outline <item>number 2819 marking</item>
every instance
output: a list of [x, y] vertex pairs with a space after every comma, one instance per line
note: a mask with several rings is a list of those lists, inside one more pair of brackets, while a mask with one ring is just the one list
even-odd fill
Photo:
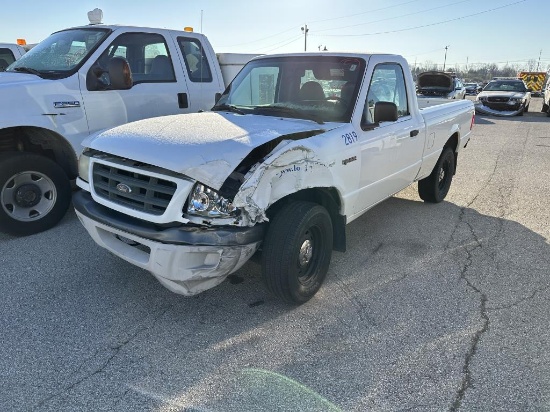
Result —
[[342, 134], [342, 139], [343, 139], [346, 145], [350, 145], [354, 143], [358, 140], [358, 136], [357, 136], [356, 132], [350, 132], [352, 133], [347, 133], [343, 135]]

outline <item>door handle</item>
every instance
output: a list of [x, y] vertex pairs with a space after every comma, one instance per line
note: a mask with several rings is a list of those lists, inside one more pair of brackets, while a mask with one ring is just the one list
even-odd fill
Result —
[[419, 130], [412, 130], [410, 133], [410, 137], [414, 137], [418, 135], [419, 134]]
[[187, 93], [177, 93], [179, 109], [180, 108], [189, 108], [188, 99]]

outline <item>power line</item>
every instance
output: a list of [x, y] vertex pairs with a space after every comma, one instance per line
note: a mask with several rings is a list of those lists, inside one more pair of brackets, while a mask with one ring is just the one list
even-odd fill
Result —
[[346, 18], [350, 17], [354, 17], [365, 14], [370, 13], [368, 14], [372, 13], [404, 5], [416, 2], [421, 0], [411, 0], [406, 2], [400, 3], [394, 5], [376, 9], [372, 9], [365, 12], [357, 13], [350, 15], [343, 16], [326, 19], [312, 21], [309, 23], [316, 23], [330, 21]]
[[434, 10], [452, 6], [463, 3], [473, 1], [471, 0], [462, 0], [460, 1], [428, 9], [422, 10], [412, 13], [410, 13], [393, 17], [390, 17], [378, 20], [371, 21], [352, 25], [344, 26], [336, 28], [331, 28], [319, 30], [316, 30], [316, 33], [321, 32], [327, 31], [338, 30], [347, 28], [360, 26], [369, 24], [382, 22], [385, 21], [392, 20], [417, 14], [419, 14]]
[[[300, 34], [299, 37], [295, 37], [291, 40], [279, 46], [267, 50], [259, 49], [265, 53], [268, 53], [274, 50], [280, 49], [281, 48], [285, 46], [295, 42], [299, 40], [301, 40], [302, 36]], [[279, 44], [280, 43], [276, 43], [275, 45]], [[289, 39], [285, 40], [286, 41]]]
[[413, 30], [428, 27], [434, 26], [450, 22], [456, 21], [490, 12], [525, 2], [526, 0], [521, 0], [509, 4], [480, 12], [456, 18], [438, 22], [424, 25], [418, 26], [402, 29], [371, 33], [357, 34], [349, 34], [327, 35], [317, 35], [313, 34], [313, 36], [322, 37], [355, 37], [368, 36], [393, 33]]

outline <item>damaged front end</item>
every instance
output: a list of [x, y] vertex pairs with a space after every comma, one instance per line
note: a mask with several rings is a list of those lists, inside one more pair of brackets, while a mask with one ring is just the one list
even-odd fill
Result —
[[480, 96], [475, 102], [475, 109], [478, 113], [491, 115], [505, 117], [511, 117], [524, 114], [525, 108], [525, 101], [522, 97], [514, 98], [506, 96]]
[[154, 166], [88, 149], [84, 151], [81, 161], [81, 176], [77, 183], [85, 190], [74, 193], [73, 202], [78, 218], [96, 243], [125, 260], [152, 273], [163, 285], [172, 291], [184, 295], [194, 295], [217, 285], [243, 265], [258, 249], [263, 239], [267, 220], [266, 209], [278, 198], [291, 192], [293, 188], [286, 187], [282, 190], [266, 180], [261, 184], [262, 176], [281, 174], [290, 168], [307, 170], [306, 163], [311, 163], [311, 155], [294, 148], [286, 154], [284, 148], [292, 142], [323, 133], [322, 128], [281, 135], [252, 149], [229, 175], [218, 189], [179, 173]]

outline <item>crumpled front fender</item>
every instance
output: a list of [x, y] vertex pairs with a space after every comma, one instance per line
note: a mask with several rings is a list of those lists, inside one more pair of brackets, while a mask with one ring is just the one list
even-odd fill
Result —
[[267, 220], [266, 210], [277, 201], [291, 194], [299, 192], [300, 190], [317, 187], [331, 187], [333, 183], [333, 177], [327, 165], [323, 163], [311, 149], [301, 145], [287, 145], [281, 150], [253, 168], [248, 175], [234, 199], [233, 204], [244, 211], [242, 216], [244, 225], [253, 225]]

